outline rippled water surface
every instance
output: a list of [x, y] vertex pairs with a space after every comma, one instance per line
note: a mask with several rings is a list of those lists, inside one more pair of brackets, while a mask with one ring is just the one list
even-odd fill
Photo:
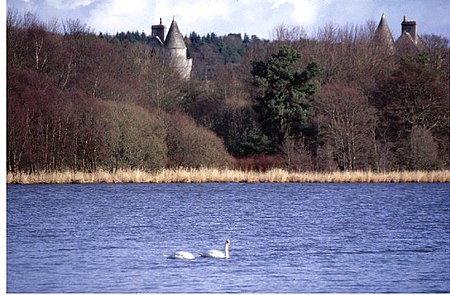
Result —
[[[7, 292], [85, 292], [144, 293], [187, 292], [334, 292], [450, 292], [450, 184], [99, 184], [95, 185], [7, 185]], [[162, 254], [184, 249], [196, 254], [212, 248], [222, 250], [226, 239], [231, 239], [231, 258], [227, 260], [200, 258], [191, 261], [166, 259]]]

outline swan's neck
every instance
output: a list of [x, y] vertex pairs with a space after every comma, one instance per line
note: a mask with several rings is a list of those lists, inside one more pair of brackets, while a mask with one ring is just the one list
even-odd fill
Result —
[[229, 244], [225, 244], [225, 258], [229, 258]]

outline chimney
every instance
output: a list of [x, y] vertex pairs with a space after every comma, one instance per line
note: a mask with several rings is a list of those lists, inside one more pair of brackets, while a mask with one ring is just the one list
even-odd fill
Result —
[[417, 42], [417, 32], [416, 21], [411, 21], [413, 20], [408, 21], [407, 18], [407, 16], [404, 16], [403, 22], [401, 23], [402, 29], [402, 35], [404, 32], [408, 32], [415, 42]]
[[161, 42], [164, 43], [165, 30], [165, 26], [163, 25], [162, 24], [162, 18], [160, 18], [160, 24], [158, 25], [152, 25], [151, 30], [152, 28], [152, 37], [158, 37]]

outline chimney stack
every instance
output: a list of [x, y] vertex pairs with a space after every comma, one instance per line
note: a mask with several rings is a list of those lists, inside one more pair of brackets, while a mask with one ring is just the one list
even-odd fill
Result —
[[403, 22], [401, 23], [402, 29], [402, 35], [404, 32], [408, 32], [414, 41], [415, 42], [417, 42], [417, 30], [416, 21], [411, 21], [413, 20], [408, 21], [407, 19], [407, 16], [404, 16]]
[[162, 44], [163, 44], [165, 40], [164, 41], [165, 33], [165, 27], [166, 26], [162, 25], [162, 18], [160, 18], [160, 24], [158, 25], [152, 25], [151, 30], [152, 28], [152, 37], [158, 38], [161, 43]]

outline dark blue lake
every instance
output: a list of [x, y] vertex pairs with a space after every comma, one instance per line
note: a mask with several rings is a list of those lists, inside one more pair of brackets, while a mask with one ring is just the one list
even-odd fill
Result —
[[[272, 292], [308, 293], [397, 292], [407, 293], [424, 292], [450, 292], [450, 184], [98, 184], [94, 185], [7, 185], [7, 292], [34, 293], [54, 293], [75, 292], [103, 293], [230, 292], [259, 293]], [[166, 259], [163, 254], [183, 250], [198, 254], [209, 249], [222, 249], [226, 239], [231, 239], [230, 260], [201, 258], [192, 261]]]

